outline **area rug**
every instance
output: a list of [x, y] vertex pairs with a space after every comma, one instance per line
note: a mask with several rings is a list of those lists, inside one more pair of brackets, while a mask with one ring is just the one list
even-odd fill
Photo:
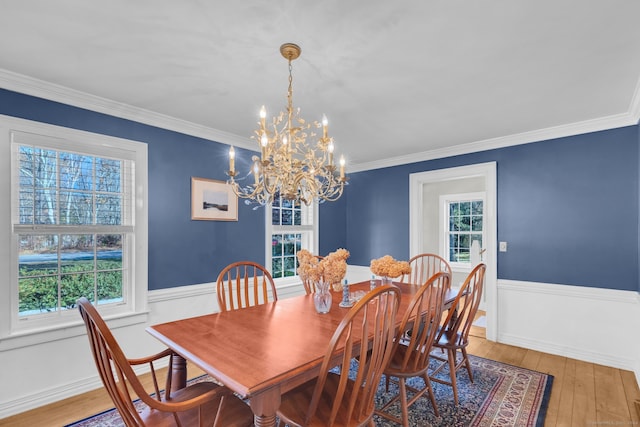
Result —
[[[440, 416], [436, 417], [427, 396], [420, 398], [409, 408], [410, 426], [416, 427], [433, 426], [451, 427], [458, 426], [542, 427], [544, 423], [553, 377], [549, 375], [474, 356], [470, 356], [474, 378], [474, 383], [470, 382], [465, 369], [458, 372], [458, 384], [459, 404], [455, 406], [451, 387], [434, 382], [433, 385]], [[124, 425], [116, 410], [112, 409], [66, 426], [67, 427], [120, 427]], [[385, 392], [384, 379], [380, 383], [376, 399], [378, 407], [397, 393], [397, 386], [391, 383], [389, 393]], [[394, 422], [375, 416], [375, 426], [385, 427], [398, 426]], [[423, 387], [423, 380], [416, 377], [407, 381], [408, 385], [412, 385], [417, 388]], [[400, 407], [395, 405], [388, 410], [396, 416], [400, 417]]]

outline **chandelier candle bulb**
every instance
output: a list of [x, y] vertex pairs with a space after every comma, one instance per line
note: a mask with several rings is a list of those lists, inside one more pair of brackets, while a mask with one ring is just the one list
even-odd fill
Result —
[[259, 117], [260, 117], [260, 121], [261, 129], [263, 130], [265, 129], [265, 125], [266, 111], [265, 106], [263, 105], [260, 110]]
[[266, 134], [266, 131], [263, 131], [261, 139], [261, 160], [264, 161], [266, 156], [266, 151], [268, 143], [268, 138]]
[[332, 138], [329, 143], [328, 148], [329, 158], [328, 165], [331, 166], [333, 165], [333, 160], [334, 144]]
[[259, 166], [257, 162], [255, 162], [253, 168], [253, 173], [254, 175], [256, 188], [259, 184]]
[[328, 120], [326, 116], [326, 115], [323, 114], [322, 118], [323, 134], [323, 139], [326, 139], [328, 134]]
[[340, 178], [343, 179], [345, 178], [345, 161], [344, 156], [341, 156], [340, 159]]
[[229, 169], [231, 173], [235, 172], [235, 151], [233, 146], [231, 146], [229, 150]]

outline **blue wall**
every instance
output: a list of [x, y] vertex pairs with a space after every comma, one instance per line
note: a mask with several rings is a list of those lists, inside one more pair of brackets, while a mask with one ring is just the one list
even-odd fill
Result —
[[[228, 167], [228, 146], [214, 142], [70, 106], [0, 89], [0, 114], [148, 143], [149, 249], [149, 289], [157, 289], [215, 281], [219, 271], [227, 264], [242, 259], [264, 263], [264, 213], [263, 209], [255, 210], [239, 201], [239, 222], [192, 221], [190, 209], [191, 176], [222, 180], [226, 179], [224, 172]], [[243, 167], [243, 159], [250, 159], [249, 151], [237, 150], [238, 168]]]
[[638, 125], [622, 128], [453, 157], [352, 174], [347, 207], [347, 246], [351, 253], [350, 264], [368, 265], [371, 259], [388, 253], [402, 260], [409, 258], [409, 173], [492, 161], [497, 162], [498, 240], [509, 242], [509, 252], [499, 253], [497, 278], [629, 290], [640, 290], [638, 282], [638, 192], [639, 144]]
[[[498, 240], [509, 241], [509, 250], [498, 257], [498, 278], [640, 291], [640, 277], [638, 225], [640, 204], [639, 193], [640, 136], [637, 125], [623, 128], [352, 174], [344, 195], [339, 201], [320, 205], [320, 253], [325, 254], [342, 246], [351, 252], [350, 265], [369, 265], [370, 259], [389, 254], [401, 259], [409, 258], [409, 173], [492, 161], [497, 161], [498, 195]], [[222, 266], [241, 258], [264, 263], [264, 217], [262, 209], [255, 210], [239, 201], [239, 222], [190, 221], [190, 181], [192, 176], [224, 180], [227, 166], [227, 145], [5, 90], [0, 90], [0, 113], [42, 122], [145, 142], [149, 150], [149, 289], [156, 289], [214, 281]], [[239, 170], [250, 152], [239, 149], [237, 160]]]

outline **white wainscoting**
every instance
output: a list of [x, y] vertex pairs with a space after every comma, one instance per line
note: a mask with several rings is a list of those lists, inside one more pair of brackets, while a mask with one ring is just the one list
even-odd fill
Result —
[[[78, 335], [68, 338], [0, 352], [0, 384], [11, 385], [0, 388], [0, 419], [98, 388], [102, 387], [90, 350], [85, 330], [78, 328]], [[152, 291], [148, 292], [149, 310], [146, 322], [122, 327], [113, 327], [114, 322], [108, 322], [114, 335], [127, 356], [132, 358], [150, 355], [163, 349], [162, 345], [145, 331], [146, 326], [218, 311], [215, 283], [200, 284]], [[279, 298], [285, 298], [305, 293], [301, 282], [277, 286]], [[145, 367], [141, 367], [140, 373], [146, 371]]]
[[640, 298], [638, 292], [507, 280], [498, 280], [497, 287], [498, 302], [497, 331], [498, 342], [632, 371], [640, 384]]

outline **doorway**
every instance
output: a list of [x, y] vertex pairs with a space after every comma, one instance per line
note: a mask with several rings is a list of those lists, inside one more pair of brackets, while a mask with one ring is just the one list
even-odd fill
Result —
[[[419, 253], [428, 252], [442, 253], [440, 244], [436, 243], [440, 241], [440, 236], [438, 219], [434, 218], [433, 196], [437, 198], [443, 194], [450, 193], [452, 188], [459, 192], [471, 192], [481, 191], [485, 193], [484, 208], [485, 241], [482, 248], [482, 260], [487, 266], [483, 300], [483, 304], [486, 317], [486, 336], [488, 340], [495, 341], [497, 336], [497, 232], [496, 197], [497, 189], [496, 162], [478, 164], [410, 174], [410, 254], [414, 255]], [[454, 271], [453, 287], [457, 285], [456, 276]]]

